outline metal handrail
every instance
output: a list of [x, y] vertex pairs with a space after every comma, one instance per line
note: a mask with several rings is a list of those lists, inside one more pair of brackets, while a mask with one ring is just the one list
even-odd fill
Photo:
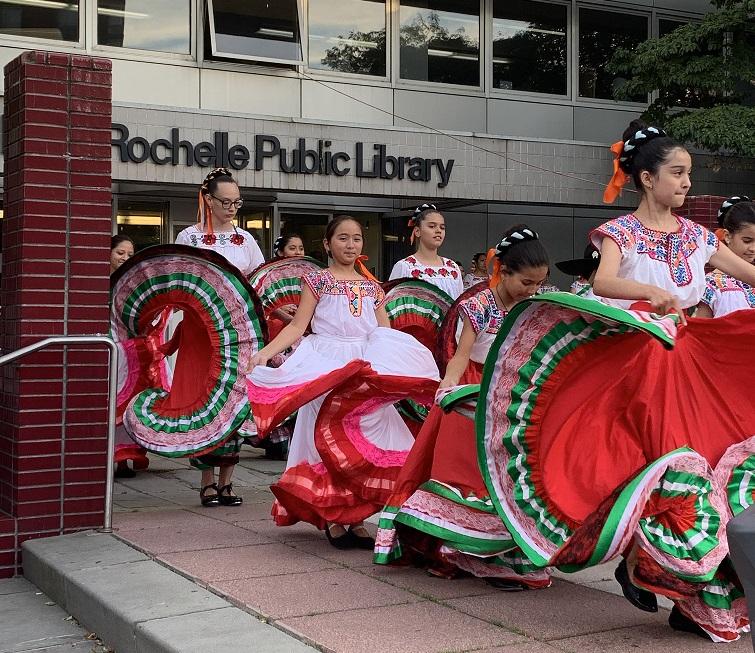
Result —
[[100, 532], [107, 533], [112, 533], [112, 511], [113, 501], [115, 426], [117, 390], [118, 381], [117, 369], [117, 361], [118, 353], [116, 344], [110, 337], [101, 335], [93, 335], [89, 336], [59, 336], [49, 337], [30, 345], [21, 348], [13, 352], [0, 356], [0, 366], [52, 345], [106, 344], [110, 351], [108, 397], [108, 410], [107, 463], [105, 496], [104, 525]]

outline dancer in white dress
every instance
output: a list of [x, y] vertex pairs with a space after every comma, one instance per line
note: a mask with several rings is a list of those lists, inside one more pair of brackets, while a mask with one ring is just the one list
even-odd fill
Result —
[[[726, 200], [719, 211], [720, 236], [728, 247], [743, 260], [751, 264], [755, 263], [755, 204], [747, 196], [737, 196]], [[706, 275], [706, 287], [695, 317], [720, 317], [739, 310], [755, 308], [755, 288], [748, 284], [718, 270], [714, 271]]]
[[[264, 261], [264, 257], [253, 236], [248, 232], [235, 226], [233, 221], [243, 204], [238, 185], [226, 168], [217, 168], [208, 174], [199, 191], [198, 223], [180, 231], [174, 243], [216, 251], [247, 276]], [[190, 459], [191, 464], [202, 471], [200, 497], [202, 505], [209, 507], [219, 505], [239, 505], [242, 499], [233, 493], [231, 479], [241, 445], [241, 438], [234, 435], [211, 454]], [[219, 468], [217, 484], [215, 480], [215, 467]]]
[[438, 251], [444, 241], [446, 232], [444, 215], [432, 204], [423, 204], [415, 209], [414, 214], [408, 223], [412, 230], [411, 240], [418, 243], [416, 253], [397, 262], [392, 269], [389, 280], [404, 278], [420, 279], [435, 285], [455, 299], [464, 291], [464, 285], [462, 273], [455, 261], [438, 255]]
[[[381, 402], [380, 375], [390, 375], [390, 388], [383, 387], [384, 396], [403, 385], [406, 395], [424, 384], [431, 396], [440, 377], [431, 352], [409, 335], [391, 329], [383, 307], [384, 294], [380, 285], [356, 272], [355, 264], [362, 250], [363, 238], [360, 223], [348, 216], [340, 216], [329, 223], [323, 243], [332, 261], [328, 269], [305, 275], [301, 301], [292, 322], [252, 359], [249, 393], [256, 419], [264, 419], [267, 406], [306, 394], [313, 399], [299, 409], [285, 473], [272, 489], [277, 499], [272, 512], [278, 525], [287, 525], [303, 520], [325, 529], [330, 542], [338, 548], [372, 548], [374, 543], [361, 521], [381, 508], [380, 501], [371, 493], [376, 485], [385, 482], [387, 491], [413, 443], [413, 437], [389, 399]], [[369, 384], [377, 384], [361, 402], [351, 391], [343, 390], [339, 405], [353, 401], [356, 419], [344, 420], [343, 437], [338, 437], [339, 424], [330, 423], [324, 407], [338, 390], [325, 379], [336, 372], [347, 381], [358, 367]], [[302, 336], [311, 321], [311, 332], [280, 368], [265, 367], [267, 361]]]

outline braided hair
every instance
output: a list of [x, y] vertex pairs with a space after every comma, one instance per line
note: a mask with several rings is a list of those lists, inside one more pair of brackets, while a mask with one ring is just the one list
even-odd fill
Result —
[[212, 170], [205, 178], [200, 188], [198, 199], [197, 221], [200, 225], [201, 229], [205, 234], [210, 236], [214, 233], [211, 206], [207, 204], [206, 200], [207, 196], [212, 195], [216, 192], [219, 184], [225, 182], [237, 184], [230, 172], [226, 168], [220, 167]]
[[[732, 196], [724, 201], [718, 211], [717, 217], [717, 221], [720, 227], [724, 228], [733, 233], [737, 231], [746, 223], [755, 223], [755, 219], [751, 219], [747, 220], [742, 218], [748, 217], [753, 218], [752, 213], [755, 206], [749, 196]], [[746, 205], [735, 210], [734, 207], [743, 203]]]
[[539, 235], [525, 224], [519, 224], [509, 228], [495, 248], [495, 256], [501, 265], [506, 267], [510, 272], [517, 272], [526, 267], [536, 267], [549, 266], [549, 260], [546, 250], [539, 239]]
[[641, 175], [642, 171], [649, 171], [653, 176], [674, 149], [685, 149], [683, 145], [672, 138], [662, 129], [648, 125], [640, 120], [633, 120], [623, 134], [623, 151], [619, 159], [619, 167], [633, 179], [635, 186], [638, 190], [643, 190]]

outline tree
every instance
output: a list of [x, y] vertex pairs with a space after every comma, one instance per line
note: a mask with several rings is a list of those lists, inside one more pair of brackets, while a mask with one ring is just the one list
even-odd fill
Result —
[[751, 157], [755, 157], [755, 45], [755, 0], [713, 0], [716, 10], [708, 14], [699, 22], [686, 24], [658, 39], [650, 39], [631, 51], [623, 49], [616, 52], [609, 65], [610, 70], [627, 78], [627, 82], [614, 90], [616, 100], [657, 92], [657, 96], [642, 115], [647, 122], [663, 127], [677, 139], [714, 152]]

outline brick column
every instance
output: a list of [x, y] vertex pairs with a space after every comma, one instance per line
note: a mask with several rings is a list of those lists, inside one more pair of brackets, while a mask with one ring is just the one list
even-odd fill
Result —
[[702, 195], [700, 196], [687, 196], [684, 204], [676, 213], [702, 225], [713, 231], [718, 230], [717, 215], [718, 211], [722, 203], [726, 198], [724, 197], [708, 195]]
[[[78, 335], [108, 332], [109, 271], [109, 238], [111, 234], [111, 63], [107, 60], [61, 53], [35, 51], [26, 52], [5, 66], [3, 143], [4, 163], [4, 218], [2, 222], [2, 255], [0, 348], [6, 353], [52, 335]], [[72, 347], [43, 350], [0, 369], [0, 577], [20, 572], [19, 548], [23, 540], [102, 525], [106, 450], [107, 352]]]

